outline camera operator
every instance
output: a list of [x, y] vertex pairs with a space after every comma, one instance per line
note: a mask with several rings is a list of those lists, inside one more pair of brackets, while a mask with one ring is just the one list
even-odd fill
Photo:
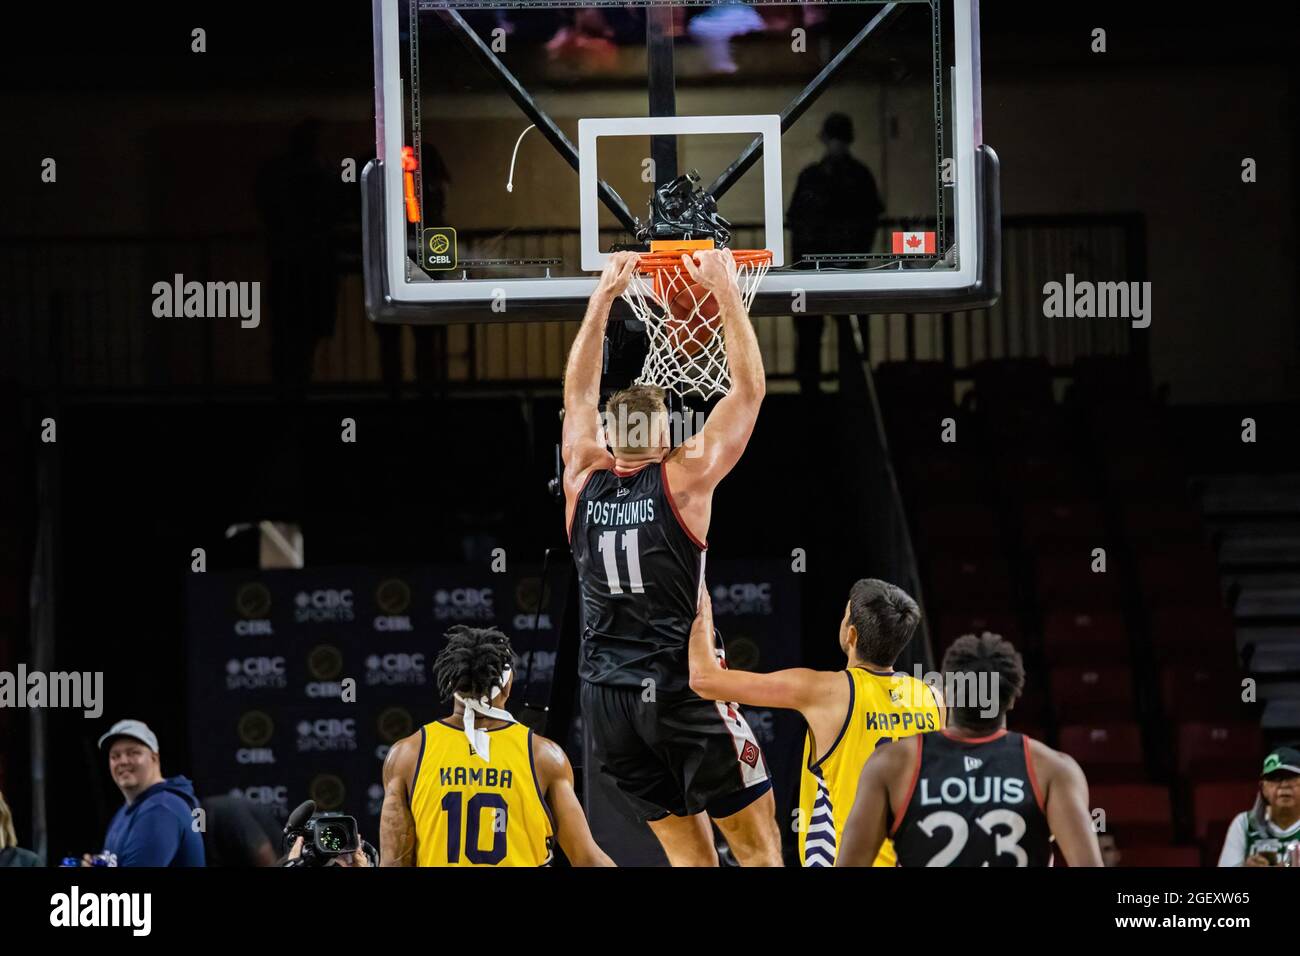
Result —
[[[359, 846], [352, 853], [333, 857], [322, 865], [326, 866], [347, 867], [371, 867], [372, 863], [364, 850]], [[285, 866], [290, 861], [296, 861], [301, 859], [304, 846], [304, 837], [300, 836], [295, 839], [293, 846], [285, 859]]]

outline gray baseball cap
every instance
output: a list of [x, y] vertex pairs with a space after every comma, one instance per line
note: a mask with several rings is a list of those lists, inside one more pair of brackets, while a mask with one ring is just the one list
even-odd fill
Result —
[[102, 748], [107, 741], [117, 737], [129, 737], [143, 743], [155, 753], [159, 753], [159, 746], [157, 738], [153, 731], [142, 721], [131, 719], [125, 719], [117, 722], [103, 735], [99, 739], [98, 745]]

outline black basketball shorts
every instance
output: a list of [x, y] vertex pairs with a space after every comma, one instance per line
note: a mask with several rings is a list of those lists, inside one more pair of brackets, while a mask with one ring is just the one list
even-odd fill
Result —
[[581, 694], [582, 709], [597, 769], [613, 780], [628, 798], [639, 819], [650, 822], [670, 815], [684, 816], [706, 811], [713, 817], [729, 817], [771, 790], [770, 776], [761, 749], [738, 707], [723, 702], [707, 701], [688, 692], [669, 701], [644, 701], [642, 687], [605, 686], [582, 681]]

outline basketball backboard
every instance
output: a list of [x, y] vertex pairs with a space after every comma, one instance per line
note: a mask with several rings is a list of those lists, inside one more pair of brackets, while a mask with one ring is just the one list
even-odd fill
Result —
[[616, 248], [639, 248], [653, 190], [693, 170], [730, 227], [730, 247], [771, 249], [774, 263], [759, 287], [753, 313], [945, 311], [988, 305], [997, 295], [999, 269], [997, 161], [981, 136], [978, 0], [923, 0], [805, 3], [678, 3], [557, 0], [508, 3], [374, 0], [377, 158], [363, 174], [367, 309], [376, 321], [502, 321], [578, 316], [605, 258]]

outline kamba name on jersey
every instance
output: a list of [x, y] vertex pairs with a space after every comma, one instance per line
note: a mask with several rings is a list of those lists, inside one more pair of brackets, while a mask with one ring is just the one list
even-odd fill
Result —
[[509, 789], [513, 787], [513, 775], [511, 770], [507, 768], [488, 767], [440, 766], [439, 771], [439, 785], [446, 787], [461, 787], [470, 786], [501, 789]]

